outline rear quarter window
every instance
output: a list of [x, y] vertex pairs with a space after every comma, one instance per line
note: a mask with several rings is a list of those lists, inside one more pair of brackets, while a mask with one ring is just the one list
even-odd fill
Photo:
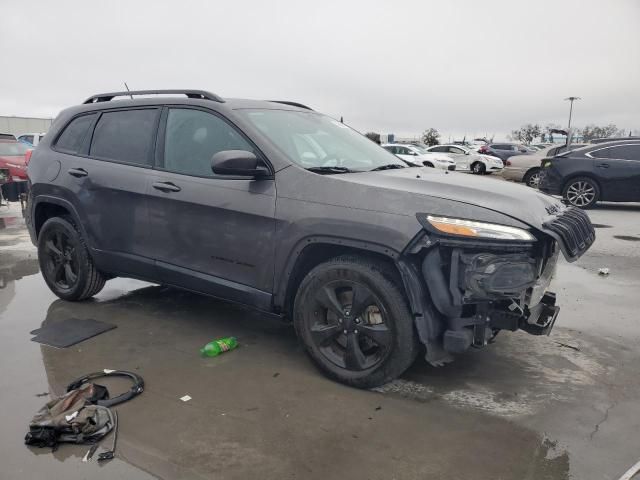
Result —
[[74, 118], [65, 128], [57, 141], [55, 146], [56, 150], [64, 153], [73, 154], [81, 153], [81, 151], [90, 129], [98, 114], [94, 113]]

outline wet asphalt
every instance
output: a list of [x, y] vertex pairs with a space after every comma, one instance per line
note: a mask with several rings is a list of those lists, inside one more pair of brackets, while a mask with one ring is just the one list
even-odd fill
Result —
[[[589, 212], [599, 235], [593, 248], [575, 264], [561, 263], [553, 284], [562, 310], [550, 337], [535, 337], [522, 333], [501, 333], [494, 345], [459, 356], [455, 362], [435, 369], [420, 359], [402, 378], [375, 391], [360, 391], [326, 380], [309, 362], [288, 325], [242, 308], [206, 297], [128, 279], [113, 279], [94, 300], [76, 304], [59, 300], [48, 290], [39, 272], [35, 249], [30, 242], [18, 207], [0, 208], [0, 329], [0, 478], [131, 479], [280, 479], [291, 478], [318, 479], [616, 479], [640, 458], [640, 351], [640, 204], [607, 204]], [[118, 408], [120, 428], [116, 458], [104, 465], [81, 461], [89, 447], [64, 445], [56, 451], [28, 448], [22, 443], [31, 416], [52, 396], [62, 394], [67, 383], [83, 374], [105, 368], [131, 370], [145, 377], [145, 393]], [[64, 350], [32, 343], [30, 330], [70, 318], [91, 318], [116, 324], [117, 328]], [[241, 347], [216, 358], [200, 358], [198, 349], [213, 338], [236, 335]], [[104, 382], [114, 395], [129, 387], [124, 382]], [[600, 267], [610, 268], [608, 277], [597, 274]], [[186, 394], [193, 398], [186, 403], [179, 399]]]

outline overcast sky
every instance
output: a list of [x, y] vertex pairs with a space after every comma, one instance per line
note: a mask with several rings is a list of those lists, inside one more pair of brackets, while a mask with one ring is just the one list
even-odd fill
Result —
[[566, 124], [569, 104], [562, 99], [573, 94], [584, 98], [574, 108], [574, 125], [615, 123], [622, 128], [640, 129], [640, 0], [451, 0], [427, 1], [273, 0], [193, 1], [189, 0], [65, 1], [0, 0], [0, 115], [55, 116], [60, 109], [78, 103], [95, 93], [122, 89], [125, 80], [132, 89], [195, 88], [213, 91], [224, 97], [296, 100], [338, 118], [359, 130], [412, 135], [433, 126], [448, 136], [495, 134], [497, 139], [526, 122]]

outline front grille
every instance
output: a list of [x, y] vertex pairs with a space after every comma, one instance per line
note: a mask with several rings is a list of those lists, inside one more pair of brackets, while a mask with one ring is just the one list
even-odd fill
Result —
[[578, 258], [592, 245], [595, 240], [595, 231], [587, 214], [581, 209], [574, 207], [570, 207], [552, 220], [544, 224], [545, 228], [552, 233], [554, 237], [558, 240], [565, 255], [570, 260], [574, 260]]

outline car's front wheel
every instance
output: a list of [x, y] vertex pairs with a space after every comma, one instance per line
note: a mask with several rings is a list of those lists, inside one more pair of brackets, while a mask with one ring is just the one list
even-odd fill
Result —
[[50, 289], [59, 297], [65, 300], [76, 301], [86, 299], [96, 294], [104, 287], [105, 278], [97, 269], [93, 263], [80, 231], [71, 218], [65, 217], [54, 217], [47, 220], [40, 230], [38, 237], [38, 256], [40, 268], [45, 281]]
[[481, 162], [475, 162], [471, 167], [473, 173], [476, 174], [483, 174], [486, 172], [486, 168], [484, 164]]
[[402, 291], [374, 261], [353, 256], [341, 256], [317, 266], [308, 273], [299, 287], [294, 304], [294, 324], [297, 333], [314, 363], [330, 377], [342, 383], [361, 388], [369, 388], [383, 384], [401, 375], [415, 360], [418, 350], [418, 344], [414, 329], [412, 316]]
[[598, 201], [600, 194], [599, 188], [595, 181], [587, 177], [578, 177], [568, 181], [563, 190], [563, 198], [572, 205], [584, 209], [592, 207]]

